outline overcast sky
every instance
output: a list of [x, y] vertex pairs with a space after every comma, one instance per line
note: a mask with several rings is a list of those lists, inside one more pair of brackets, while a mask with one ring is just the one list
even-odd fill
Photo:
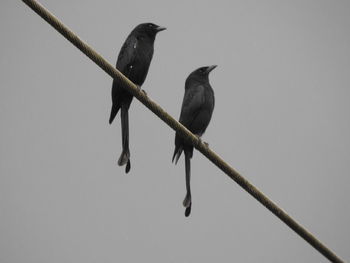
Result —
[[[130, 141], [132, 168], [127, 176], [117, 163], [121, 148], [120, 116], [110, 127], [108, 121], [111, 104], [110, 92], [112, 79], [20, 1], [2, 0], [0, 11], [1, 52], [0, 69], [0, 262], [8, 263], [117, 262], [225, 262], [328, 262], [327, 260], [195, 150], [192, 162], [192, 186], [193, 204], [191, 217], [185, 218], [182, 203], [185, 193], [184, 159], [176, 166], [170, 162], [174, 148], [174, 132], [136, 100], [132, 103], [130, 113]], [[210, 74], [210, 81], [215, 92], [216, 104], [212, 120], [203, 139], [220, 155], [244, 176], [345, 260], [350, 261], [350, 194], [348, 190], [350, 183], [350, 86], [350, 1], [184, 1], [41, 0], [45, 6], [113, 65], [126, 37], [136, 24], [150, 21], [169, 28], [157, 35], [154, 55], [148, 76], [143, 86], [148, 95], [178, 119], [183, 96], [185, 78], [197, 67], [215, 64], [219, 66]]]

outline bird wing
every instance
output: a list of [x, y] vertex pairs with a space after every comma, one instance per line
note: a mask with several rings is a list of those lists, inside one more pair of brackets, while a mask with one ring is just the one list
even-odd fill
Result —
[[197, 85], [187, 89], [186, 89], [183, 101], [182, 108], [179, 121], [186, 127], [191, 130], [191, 125], [196, 117], [197, 115], [200, 111], [205, 101], [205, 87], [202, 85]]
[[[198, 114], [201, 110], [202, 106], [205, 101], [205, 87], [202, 85], [196, 85], [189, 88], [185, 90], [179, 121], [181, 123], [190, 130], [192, 125]], [[182, 154], [183, 148], [183, 144], [182, 140], [176, 132], [175, 143], [175, 148], [172, 160], [173, 162], [175, 159], [175, 165]], [[188, 156], [192, 157], [193, 146], [191, 151], [191, 148]]]
[[133, 35], [129, 35], [125, 42], [124, 43], [119, 53], [116, 66], [118, 70], [125, 74], [131, 69], [130, 66], [132, 66], [134, 62], [136, 54], [135, 50], [138, 44], [138, 39]]

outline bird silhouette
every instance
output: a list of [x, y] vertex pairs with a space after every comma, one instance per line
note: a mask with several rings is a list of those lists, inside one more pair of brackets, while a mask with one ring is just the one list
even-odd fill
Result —
[[[167, 28], [150, 23], [143, 23], [135, 27], [129, 35], [123, 45], [118, 56], [116, 67], [118, 70], [139, 87], [141, 87], [146, 78], [153, 55], [154, 51], [154, 42], [157, 33], [166, 29]], [[131, 167], [130, 159], [129, 140], [129, 126], [128, 111], [133, 98], [133, 95], [128, 92], [123, 86], [123, 83], [117, 79], [114, 78], [112, 88], [112, 106], [109, 121], [110, 125], [112, 123], [120, 108], [121, 110], [122, 149], [122, 152], [118, 161], [118, 165], [122, 166], [126, 164], [125, 172], [128, 173]]]
[[[204, 67], [199, 68], [191, 73], [187, 78], [185, 84], [185, 91], [179, 121], [182, 124], [194, 134], [200, 138], [204, 133], [211, 119], [215, 103], [214, 92], [209, 82], [209, 74], [217, 65], [212, 66]], [[184, 214], [187, 218], [191, 212], [192, 202], [190, 182], [191, 173], [190, 160], [193, 155], [193, 146], [191, 143], [187, 142], [176, 132], [175, 139], [175, 148], [172, 160], [176, 164], [184, 151], [185, 159], [186, 187], [187, 192], [183, 204], [186, 209]]]

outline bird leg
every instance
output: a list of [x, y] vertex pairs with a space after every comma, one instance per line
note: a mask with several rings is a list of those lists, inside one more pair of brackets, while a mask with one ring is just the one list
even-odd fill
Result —
[[209, 144], [206, 142], [202, 140], [201, 135], [195, 134], [195, 135], [200, 142], [201, 143], [202, 143], [208, 148], [209, 148]]
[[138, 85], [136, 85], [138, 89], [142, 91], [147, 98], [147, 94], [145, 90], [140, 88], [142, 87]]

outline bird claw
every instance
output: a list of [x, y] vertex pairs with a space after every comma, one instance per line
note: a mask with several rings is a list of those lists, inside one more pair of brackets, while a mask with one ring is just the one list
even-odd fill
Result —
[[143, 89], [140, 90], [144, 93], [144, 95], [147, 97], [148, 96], [145, 90]]
[[196, 134], [196, 136], [200, 142], [201, 143], [203, 143], [208, 149], [209, 147], [209, 143], [206, 142], [202, 140], [200, 136]]
[[140, 85], [136, 85], [139, 90], [144, 93], [145, 96], [147, 96], [147, 94], [145, 90], [140, 88], [142, 87]]

